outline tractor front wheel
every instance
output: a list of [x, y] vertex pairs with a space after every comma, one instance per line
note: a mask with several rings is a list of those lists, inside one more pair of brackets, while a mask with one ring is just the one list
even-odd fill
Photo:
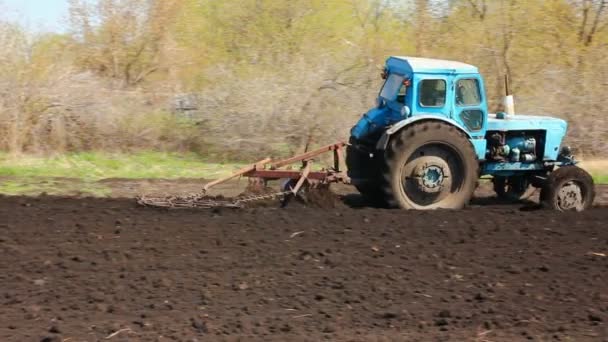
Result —
[[422, 210], [443, 208], [448, 209], [460, 209], [468, 203], [474, 192], [478, 178], [478, 162], [473, 148], [467, 137], [455, 127], [441, 122], [424, 122], [414, 124], [405, 128], [392, 138], [387, 149], [385, 158], [386, 166], [384, 177], [387, 184], [384, 190], [390, 205], [404, 209], [413, 209]]
[[594, 183], [591, 175], [584, 170], [576, 166], [564, 166], [550, 173], [546, 183], [541, 190], [540, 199], [544, 207], [560, 211], [581, 211], [591, 207], [595, 197]]

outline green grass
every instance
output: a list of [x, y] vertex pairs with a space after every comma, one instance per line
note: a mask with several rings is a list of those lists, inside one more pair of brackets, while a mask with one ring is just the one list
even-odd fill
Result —
[[596, 184], [608, 184], [608, 175], [604, 174], [602, 175], [594, 174], [593, 177]]
[[205, 162], [201, 157], [193, 154], [160, 153], [154, 152], [131, 154], [80, 153], [49, 157], [21, 156], [10, 156], [6, 154], [0, 154], [0, 177], [70, 178], [91, 181], [109, 178], [125, 178], [132, 179], [155, 178], [173, 179], [180, 178], [204, 178], [211, 179], [221, 177], [231, 173], [243, 165], [234, 163]]
[[110, 178], [135, 179], [163, 179], [196, 178], [214, 179], [228, 175], [244, 165], [236, 163], [209, 162], [194, 154], [188, 154], [145, 152], [132, 154], [84, 153], [61, 155], [53, 157], [26, 156], [14, 156], [0, 153], [0, 194], [9, 195], [37, 195], [44, 193], [51, 195], [80, 195], [102, 197], [111, 195], [111, 189], [97, 181]]
[[578, 165], [591, 174], [596, 184], [608, 184], [608, 160], [602, 159], [594, 159], [590, 160], [585, 160]]

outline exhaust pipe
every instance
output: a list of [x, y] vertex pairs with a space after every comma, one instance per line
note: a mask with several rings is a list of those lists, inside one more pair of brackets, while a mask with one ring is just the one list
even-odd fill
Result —
[[514, 102], [514, 98], [510, 91], [509, 80], [508, 75], [505, 75], [505, 90], [504, 105], [505, 113], [508, 115], [515, 115]]

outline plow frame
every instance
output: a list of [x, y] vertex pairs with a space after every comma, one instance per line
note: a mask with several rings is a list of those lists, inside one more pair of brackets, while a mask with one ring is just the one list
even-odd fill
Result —
[[[213, 187], [238, 177], [246, 177], [256, 179], [265, 183], [271, 180], [286, 179], [297, 180], [296, 184], [291, 190], [295, 195], [306, 182], [314, 185], [335, 183], [339, 182], [349, 184], [350, 180], [346, 173], [346, 167], [344, 149], [348, 144], [344, 141], [323, 146], [323, 147], [284, 159], [275, 161], [270, 158], [266, 158], [244, 167], [230, 175], [205, 184], [202, 190], [204, 194]], [[329, 168], [318, 171], [312, 171], [312, 166], [316, 157], [329, 152], [333, 152], [333, 166]], [[298, 171], [290, 168], [286, 169], [280, 169], [289, 166], [299, 162], [303, 163]]]

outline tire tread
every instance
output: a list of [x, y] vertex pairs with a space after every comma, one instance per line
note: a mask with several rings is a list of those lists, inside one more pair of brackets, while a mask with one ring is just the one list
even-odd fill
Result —
[[468, 175], [474, 175], [474, 180], [465, 180], [468, 184], [469, 188], [463, 190], [466, 192], [463, 203], [454, 206], [454, 208], [460, 208], [466, 205], [469, 201], [475, 189], [477, 180], [479, 173], [479, 166], [476, 154], [468, 138], [462, 131], [451, 125], [442, 122], [434, 121], [421, 121], [413, 124], [404, 128], [391, 139], [385, 152], [385, 165], [383, 169], [384, 189], [385, 200], [390, 207], [400, 207], [406, 209], [411, 209], [397, 198], [392, 184], [394, 174], [400, 165], [399, 158], [407, 149], [407, 143], [416, 145], [418, 137], [423, 134], [434, 134], [442, 139], [447, 138], [459, 150], [462, 155], [462, 162], [465, 167], [471, 167], [475, 169], [469, 171]]
[[557, 204], [557, 192], [561, 185], [566, 182], [571, 180], [575, 180], [584, 186], [585, 195], [585, 201], [583, 210], [590, 208], [593, 204], [596, 195], [593, 178], [586, 170], [574, 165], [561, 167], [550, 173], [546, 183], [541, 189], [540, 200], [542, 206], [548, 209], [561, 210]]

